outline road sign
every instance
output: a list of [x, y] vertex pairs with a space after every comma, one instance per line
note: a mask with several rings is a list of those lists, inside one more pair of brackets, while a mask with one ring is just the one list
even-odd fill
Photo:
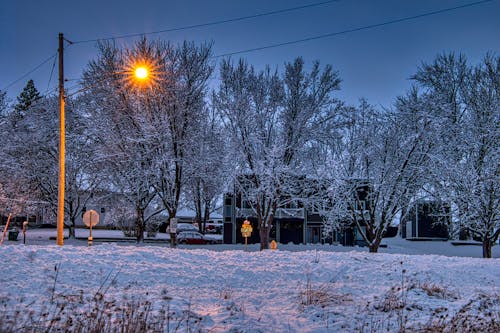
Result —
[[83, 216], [83, 221], [86, 226], [89, 227], [97, 225], [99, 222], [99, 214], [94, 210], [88, 210], [90, 211], [86, 211]]
[[249, 237], [250, 237], [253, 230], [250, 221], [246, 220], [244, 220], [241, 229], [242, 236], [245, 238], [245, 251], [247, 251], [248, 236]]
[[253, 230], [252, 225], [251, 227], [250, 221], [246, 220], [245, 220], [242, 225], [241, 230], [242, 236], [246, 238], [251, 236], [251, 234]]
[[92, 227], [98, 224], [99, 222], [99, 215], [96, 211], [92, 210], [89, 210], [84, 213], [83, 217], [83, 221], [86, 226], [90, 228], [88, 240], [88, 245], [92, 247], [93, 242], [92, 231]]

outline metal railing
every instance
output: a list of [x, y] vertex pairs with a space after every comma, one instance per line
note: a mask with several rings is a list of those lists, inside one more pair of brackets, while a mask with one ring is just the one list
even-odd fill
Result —
[[[303, 208], [278, 208], [275, 215], [275, 218], [299, 218], [303, 219], [305, 216], [305, 209]], [[248, 217], [255, 216], [255, 213], [253, 209], [249, 208], [236, 208], [236, 217]]]
[[276, 218], [301, 218], [303, 219], [305, 215], [305, 211], [304, 208], [278, 208], [276, 214]]

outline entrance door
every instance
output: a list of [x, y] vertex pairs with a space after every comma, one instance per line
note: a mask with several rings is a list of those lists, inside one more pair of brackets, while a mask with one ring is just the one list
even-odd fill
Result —
[[316, 244], [321, 242], [321, 227], [319, 226], [308, 226], [307, 229], [306, 240], [308, 244]]

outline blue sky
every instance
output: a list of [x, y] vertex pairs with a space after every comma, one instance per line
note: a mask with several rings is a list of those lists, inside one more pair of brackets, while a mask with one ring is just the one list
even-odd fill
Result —
[[[500, 0], [495, 0], [477, 5], [408, 21], [306, 42], [237, 55], [232, 58], [242, 57], [259, 69], [266, 65], [283, 70], [283, 64], [301, 55], [309, 65], [315, 60], [331, 65], [338, 70], [343, 81], [338, 97], [352, 104], [362, 97], [367, 98], [370, 103], [387, 107], [410, 87], [409, 78], [422, 61], [431, 62], [438, 53], [447, 52], [464, 53], [472, 63], [477, 63], [489, 51], [500, 53]], [[172, 1], [168, 0], [118, 1], [106, 0], [1, 0], [0, 5], [0, 90], [11, 85], [6, 91], [12, 99], [17, 96], [30, 78], [34, 79], [38, 89], [42, 92], [57, 85], [57, 64], [49, 83], [53, 61], [48, 62], [33, 73], [14, 85], [10, 84], [57, 51], [57, 36], [60, 31], [71, 41], [75, 41], [155, 31], [228, 19], [321, 2], [321, 0], [255, 0], [251, 1], [197, 0]], [[213, 55], [218, 55], [352, 29], [475, 2], [470, 0], [340, 0], [325, 4], [284, 13], [206, 27], [152, 35], [147, 38], [169, 40], [176, 43], [188, 40], [199, 42], [213, 41]], [[68, 80], [67, 87], [74, 86], [88, 62], [97, 56], [95, 43], [80, 43], [67, 48], [65, 56], [65, 75]], [[116, 40], [117, 45], [132, 45], [134, 38]], [[216, 72], [212, 84], [216, 84]]]

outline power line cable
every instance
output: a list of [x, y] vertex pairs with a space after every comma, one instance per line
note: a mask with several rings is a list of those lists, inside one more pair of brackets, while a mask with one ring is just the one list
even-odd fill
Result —
[[[268, 49], [305, 42], [313, 40], [322, 39], [335, 36], [374, 28], [398, 23], [440, 14], [447, 12], [474, 6], [494, 1], [496, 0], [482, 0], [458, 6], [450, 7], [421, 14], [401, 18], [364, 26], [326, 34], [314, 36], [297, 40], [290, 41], [268, 45], [260, 47], [221, 54], [210, 57], [212, 58], [218, 58]], [[339, 0], [331, 0], [302, 6], [269, 12], [248, 16], [225, 20], [170, 29], [146, 33], [125, 35], [107, 38], [70, 42], [70, 44], [75, 44], [98, 41], [100, 40], [124, 38], [173, 31], [226, 23], [248, 19], [263, 16], [286, 12], [299, 9], [317, 6], [333, 2], [341, 1]], [[7, 88], [32, 72], [56, 55], [50, 57], [24, 76], [7, 86]], [[69, 97], [76, 94], [82, 90], [79, 90], [70, 94]], [[78, 84], [69, 88], [71, 89], [76, 88]]]
[[47, 201], [42, 201], [30, 200], [16, 199], [3, 196], [2, 197], [1, 195], [0, 200], [12, 201], [17, 202], [27, 203], [36, 204], [38, 203], [39, 205], [40, 203], [45, 204], [49, 204], [49, 202]]
[[48, 58], [43, 61], [28, 72], [12, 82], [3, 88], [1, 89], [5, 91], [6, 90], [12, 86], [32, 73], [37, 70], [53, 58], [57, 56], [57, 51], [56, 53], [52, 55]]
[[55, 56], [54, 59], [51, 70], [49, 78], [47, 85], [47, 89], [46, 89], [45, 93], [46, 95], [49, 91], [49, 89], [52, 78], [55, 67], [56, 61], [57, 58]]
[[494, 0], [482, 0], [484, 1], [479, 1], [462, 5], [429, 12], [388, 21], [345, 30], [326, 34], [314, 36], [297, 40], [290, 41], [279, 43], [232, 52], [212, 56], [211, 58], [218, 58], [230, 56], [238, 54], [246, 53], [295, 44], [315, 40], [322, 39], [335, 36], [369, 29], [417, 19], [424, 17], [435, 15], [447, 12], [483, 4], [489, 2], [496, 1]]
[[235, 22], [257, 18], [262, 17], [284, 13], [309, 8], [316, 7], [332, 3], [342, 1], [340, 0], [329, 0], [300, 6], [287, 8], [251, 15], [228, 19], [221, 20], [210, 22], [179, 27], [177, 27], [161, 30], [149, 32], [137, 33], [102, 38], [83, 40], [73, 42], [73, 44], [78, 44], [109, 40], [122, 39], [142, 36], [170, 32], [192, 29], [210, 26], [219, 25], [227, 23]]
[[[72, 86], [71, 86], [66, 89], [65, 88], [66, 92], [65, 97], [68, 98], [73, 96], [88, 89], [87, 87], [83, 86], [83, 88], [81, 84], [76, 84]], [[104, 79], [99, 80], [91, 85], [94, 86], [104, 81]], [[79, 89], [72, 92], [70, 91], [77, 88]]]
[[57, 84], [51, 88], [47, 91], [45, 95], [47, 96], [58, 91], [59, 87], [59, 85]]
[[[88, 86], [84, 86], [83, 87], [81, 83], [78, 83], [69, 87], [65, 89], [66, 92], [65, 97], [71, 97], [80, 93], [90, 88], [90, 87], [94, 87], [108, 79], [117, 73], [107, 73], [102, 77]], [[80, 88], [78, 90], [71, 92], [69, 91], [74, 89], [76, 88]]]

